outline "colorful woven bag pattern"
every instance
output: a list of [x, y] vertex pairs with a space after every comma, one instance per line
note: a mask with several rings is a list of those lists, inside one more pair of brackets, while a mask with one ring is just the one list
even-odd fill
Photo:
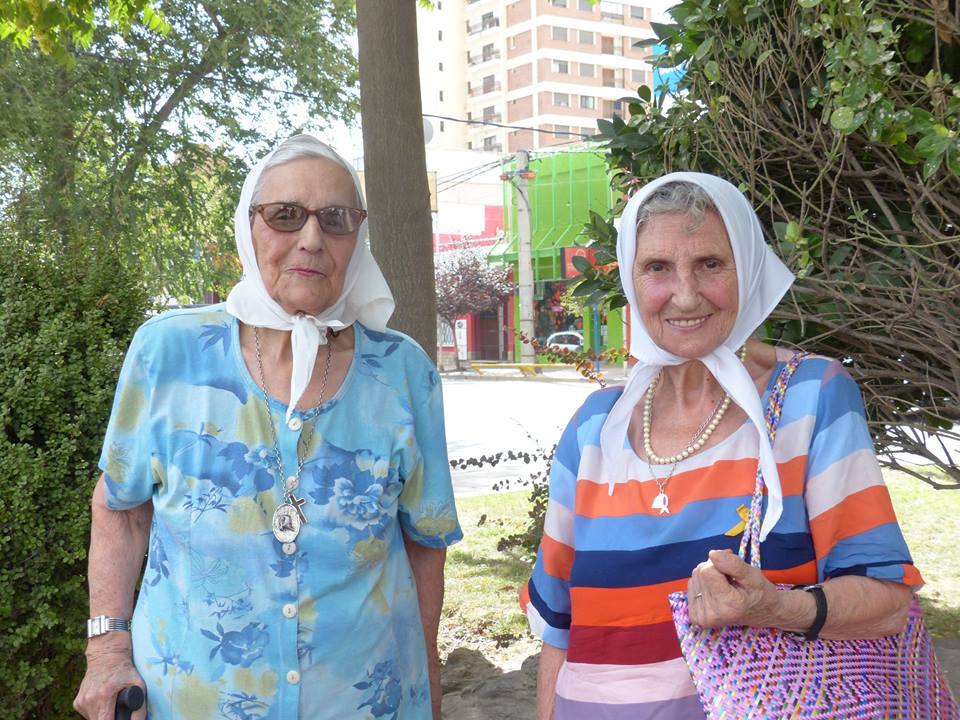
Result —
[[[774, 629], [731, 626], [716, 630], [690, 625], [687, 593], [672, 593], [669, 600], [680, 645], [707, 717], [711, 720], [831, 720], [896, 718], [902, 720], [960, 720], [960, 708], [950, 693], [925, 626], [919, 604], [914, 598], [905, 630], [898, 635], [872, 640], [806, 640], [794, 634]], [[759, 524], [762, 515], [763, 479], [759, 471], [749, 519], [741, 542], [740, 557], [760, 568]], [[796, 354], [779, 375], [766, 412], [767, 428], [772, 444], [789, 381], [805, 354]]]

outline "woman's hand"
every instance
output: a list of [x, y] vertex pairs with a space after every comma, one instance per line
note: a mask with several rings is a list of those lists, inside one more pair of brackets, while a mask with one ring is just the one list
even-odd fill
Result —
[[[119, 650], [110, 650], [95, 652], [88, 650], [87, 670], [74, 702], [74, 709], [87, 720], [114, 720], [116, 699], [119, 692], [131, 685], [138, 685], [145, 690], [145, 684], [133, 665], [129, 651]], [[144, 720], [146, 716], [146, 703], [142, 708], [132, 714], [131, 720]]]
[[[792, 593], [780, 592], [775, 585], [766, 579], [758, 568], [750, 566], [729, 550], [714, 550], [709, 553], [709, 559], [695, 567], [688, 586], [689, 614], [692, 623], [702, 627], [717, 628], [729, 625], [746, 625], [756, 627], [778, 627], [786, 629], [802, 629], [812, 624], [815, 614], [815, 605], [812, 598], [797, 597]], [[806, 605], [814, 611], [807, 620]]]

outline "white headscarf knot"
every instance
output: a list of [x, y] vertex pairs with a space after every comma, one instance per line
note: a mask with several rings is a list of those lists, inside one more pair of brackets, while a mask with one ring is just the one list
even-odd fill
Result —
[[289, 421], [311, 378], [319, 346], [327, 343], [327, 328], [338, 332], [358, 321], [375, 330], [384, 330], [395, 306], [391, 292], [369, 248], [367, 222], [361, 225], [353, 252], [346, 269], [342, 292], [335, 303], [315, 316], [287, 313], [266, 290], [257, 263], [251, 231], [250, 208], [257, 184], [268, 163], [275, 153], [290, 142], [311, 146], [316, 154], [302, 157], [324, 157], [338, 163], [350, 173], [361, 208], [366, 208], [359, 179], [353, 167], [347, 163], [330, 147], [310, 135], [298, 135], [287, 140], [260, 160], [251, 170], [245, 180], [235, 214], [235, 238], [244, 274], [226, 300], [226, 310], [246, 325], [290, 331], [293, 362], [290, 385], [290, 399], [286, 414]]
[[631, 415], [652, 380], [663, 366], [683, 364], [690, 359], [670, 354], [654, 343], [638, 313], [632, 270], [636, 252], [638, 211], [647, 198], [664, 184], [675, 182], [693, 183], [703, 189], [715, 204], [723, 221], [733, 250], [738, 282], [738, 315], [729, 337], [709, 354], [699, 358], [737, 405], [743, 409], [759, 434], [759, 461], [768, 493], [766, 510], [761, 528], [761, 540], [765, 539], [782, 514], [782, 491], [772, 448], [767, 437], [763, 410], [755, 384], [736, 353], [776, 306], [793, 283], [794, 276], [766, 243], [756, 214], [744, 195], [726, 180], [707, 174], [677, 171], [646, 184], [628, 202], [622, 216], [618, 237], [617, 253], [621, 282], [630, 307], [631, 353], [638, 361], [631, 371], [623, 392], [611, 410], [601, 431], [601, 449], [611, 495], [616, 483], [628, 481], [624, 449]]

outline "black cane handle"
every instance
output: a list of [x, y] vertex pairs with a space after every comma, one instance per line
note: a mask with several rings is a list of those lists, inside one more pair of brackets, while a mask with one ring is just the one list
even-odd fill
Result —
[[115, 720], [130, 720], [132, 713], [141, 708], [144, 702], [144, 692], [142, 688], [138, 686], [128, 686], [121, 691], [117, 697], [115, 713]]

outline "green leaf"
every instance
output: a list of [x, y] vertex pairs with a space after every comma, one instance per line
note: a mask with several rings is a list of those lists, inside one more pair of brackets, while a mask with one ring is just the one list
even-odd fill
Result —
[[714, 36], [709, 36], [698, 46], [693, 58], [700, 61], [709, 53], [713, 46], [714, 42]]
[[575, 268], [581, 273], [583, 273], [592, 267], [589, 261], [586, 257], [578, 255], [572, 256], [572, 263]]
[[718, 82], [720, 78], [720, 66], [715, 60], [708, 61], [704, 67], [704, 73], [708, 80], [712, 82]]
[[820, 5], [821, 0], [797, 0], [797, 4], [801, 7], [807, 9], [814, 8]]
[[850, 108], [845, 106], [834, 109], [830, 117], [830, 124], [836, 130], [842, 133], [846, 133], [850, 132], [856, 128], [857, 124], [855, 120], [855, 112]]
[[645, 102], [650, 102], [652, 98], [652, 92], [650, 87], [646, 85], [642, 85], [638, 87], [637, 94], [640, 99]]
[[939, 154], [930, 157], [924, 162], [922, 174], [924, 180], [928, 179], [937, 172], [942, 164], [946, 154]]

